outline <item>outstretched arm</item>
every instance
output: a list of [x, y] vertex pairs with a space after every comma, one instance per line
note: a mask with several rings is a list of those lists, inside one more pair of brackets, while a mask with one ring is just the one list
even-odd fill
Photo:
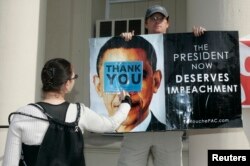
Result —
[[119, 95], [120, 101], [121, 103], [117, 111], [114, 115], [110, 117], [101, 115], [90, 109], [84, 106], [83, 107], [83, 112], [81, 112], [81, 117], [79, 123], [79, 125], [83, 127], [85, 129], [94, 132], [102, 133], [105, 132], [115, 132], [115, 131], [127, 117], [128, 114], [131, 108], [131, 100], [128, 94], [129, 93], [121, 92]]

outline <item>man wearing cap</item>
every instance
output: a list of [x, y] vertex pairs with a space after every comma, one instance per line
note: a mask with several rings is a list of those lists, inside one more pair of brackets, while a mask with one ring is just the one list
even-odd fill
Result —
[[[171, 131], [169, 132], [153, 132], [131, 133], [124, 133], [124, 138], [122, 143], [121, 148], [120, 156], [118, 162], [118, 166], [146, 166], [148, 162], [149, 155], [151, 154], [153, 159], [154, 166], [182, 166], [182, 139], [183, 131]], [[167, 10], [163, 6], [155, 5], [148, 8], [145, 15], [145, 26], [148, 34], [167, 33], [169, 26], [169, 16]], [[193, 32], [195, 36], [199, 36], [203, 34], [205, 29], [201, 27], [193, 27]], [[127, 41], [132, 39], [134, 32], [125, 32], [120, 35]]]

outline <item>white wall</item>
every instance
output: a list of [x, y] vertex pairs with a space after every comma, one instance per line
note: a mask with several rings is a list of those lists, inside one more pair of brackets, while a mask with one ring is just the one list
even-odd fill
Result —
[[[190, 27], [194, 25], [200, 25], [204, 26], [208, 30], [239, 30], [239, 37], [246, 36], [244, 35], [250, 34], [250, 24], [249, 20], [250, 16], [249, 8], [250, 2], [249, 0], [218, 0], [187, 0], [187, 27]], [[244, 129], [239, 129], [209, 130], [197, 131], [189, 133], [189, 166], [207, 166], [207, 149], [249, 149], [250, 131], [250, 109], [243, 109], [243, 121]]]
[[[46, 0], [32, 0], [34, 1], [26, 0], [1, 0], [0, 4], [0, 73], [1, 77], [0, 88], [1, 95], [0, 100], [0, 126], [8, 125], [8, 117], [9, 113], [14, 111], [21, 106], [35, 101], [39, 98], [40, 99], [41, 94], [38, 88], [40, 85], [40, 73], [38, 76], [38, 69], [40, 72], [41, 65], [40, 61], [43, 61], [45, 44], [45, 36]], [[1, 164], [4, 151], [7, 129], [0, 128], [0, 138], [1, 142], [0, 147], [0, 164]]]
[[239, 37], [242, 37], [246, 35], [250, 34], [250, 28], [249, 15], [250, 17], [249, 9], [250, 1], [248, 0], [208, 0], [210, 1], [204, 0], [187, 0], [187, 26], [188, 28], [193, 26], [194, 25], [199, 25], [203, 26], [208, 30], [238, 30], [239, 32]]
[[76, 0], [72, 1], [66, 0], [48, 0], [47, 15], [46, 40], [46, 55], [45, 60], [53, 58], [58, 57], [64, 58], [70, 61], [74, 65], [76, 72], [80, 76], [76, 83], [72, 94], [68, 98], [69, 100], [83, 102], [87, 105], [89, 104], [89, 53], [88, 40], [91, 36], [92, 32], [91, 17], [92, 19], [92, 5], [91, 0]]
[[0, 49], [0, 66], [1, 76], [0, 89], [1, 93], [0, 108], [1, 113], [0, 120], [0, 125], [7, 125], [7, 118], [9, 113], [15, 110], [22, 105], [26, 104], [35, 100], [36, 95], [35, 90], [36, 86], [37, 62], [37, 57], [39, 48], [44, 47], [43, 39], [38, 39], [39, 30], [46, 28], [44, 27], [39, 27], [40, 13], [40, 0], [36, 0], [31, 3], [27, 0], [22, 1], [10, 0], [8, 1], [0, 1]]

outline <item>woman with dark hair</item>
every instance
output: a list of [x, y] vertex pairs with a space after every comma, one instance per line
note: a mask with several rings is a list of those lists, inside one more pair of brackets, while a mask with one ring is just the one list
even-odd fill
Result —
[[75, 72], [70, 62], [64, 59], [56, 58], [48, 61], [44, 66], [41, 73], [43, 97], [43, 100], [34, 104], [30, 104], [20, 108], [8, 118], [11, 122], [9, 127], [4, 157], [3, 166], [15, 166], [20, 165], [35, 166], [46, 165], [69, 166], [85, 165], [83, 154], [83, 136], [84, 130], [88, 130], [94, 132], [114, 132], [126, 118], [130, 109], [131, 99], [125, 92], [120, 92], [120, 101], [121, 103], [117, 113], [110, 117], [104, 117], [91, 110], [83, 104], [79, 104], [71, 103], [65, 100], [65, 95], [71, 91], [78, 76]]

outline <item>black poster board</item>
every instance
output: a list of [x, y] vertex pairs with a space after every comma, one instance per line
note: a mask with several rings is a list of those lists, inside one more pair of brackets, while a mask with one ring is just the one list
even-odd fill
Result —
[[165, 100], [166, 108], [166, 118], [172, 129], [191, 129], [228, 127], [242, 127], [241, 112], [240, 76], [239, 57], [239, 49], [238, 32], [234, 31], [209, 31], [200, 37], [196, 37], [191, 33], [168, 34], [164, 35], [164, 63], [165, 85], [166, 96]]

